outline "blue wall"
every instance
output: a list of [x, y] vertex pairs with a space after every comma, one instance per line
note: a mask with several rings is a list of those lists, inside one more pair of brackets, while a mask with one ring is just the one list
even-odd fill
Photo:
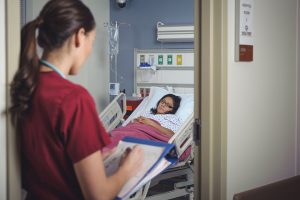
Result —
[[[193, 48], [193, 43], [163, 43], [156, 41], [156, 25], [159, 20], [165, 24], [194, 24], [194, 0], [128, 0], [127, 4], [125, 8], [119, 8], [115, 2], [115, 0], [110, 0], [110, 21], [121, 23], [119, 30], [119, 51], [117, 63], [118, 69], [118, 80], [121, 90], [125, 89], [127, 95], [132, 95], [134, 86], [133, 84], [134, 76], [134, 48], [144, 49], [165, 48]], [[115, 82], [114, 74], [110, 73], [111, 81]], [[126, 23], [123, 26], [122, 23]]]

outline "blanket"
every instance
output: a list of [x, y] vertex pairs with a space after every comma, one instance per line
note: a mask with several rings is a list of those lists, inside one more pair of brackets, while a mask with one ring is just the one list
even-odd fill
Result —
[[110, 136], [111, 134], [111, 142], [106, 148], [110, 149], [116, 146], [117, 146], [118, 142], [124, 138], [126, 136], [136, 137], [142, 139], [150, 139], [148, 140], [167, 142], [170, 138], [170, 137], [161, 133], [156, 129], [155, 128], [148, 125], [136, 122], [132, 122], [127, 125], [123, 127], [123, 126], [117, 128], [111, 131]]
[[[111, 131], [110, 136], [111, 134], [111, 143], [105, 147], [102, 151], [105, 152], [117, 146], [118, 142], [124, 138], [126, 136], [137, 137], [137, 138], [153, 140], [154, 141], [158, 141], [167, 142], [171, 138], [170, 137], [166, 135], [159, 132], [158, 130], [151, 126], [144, 124], [136, 122], [132, 122], [128, 124], [129, 125], [119, 127]], [[191, 151], [191, 147], [187, 148], [185, 152], [180, 156], [179, 161], [183, 160], [188, 157]]]

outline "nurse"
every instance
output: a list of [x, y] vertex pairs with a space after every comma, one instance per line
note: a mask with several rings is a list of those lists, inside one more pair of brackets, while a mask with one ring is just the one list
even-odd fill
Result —
[[[143, 153], [140, 147], [133, 148], [125, 157], [119, 169], [114, 175], [107, 177], [104, 170], [103, 161], [106, 155], [101, 154], [101, 149], [110, 142], [108, 135], [99, 120], [93, 99], [86, 89], [65, 79], [67, 75], [77, 74], [84, 62], [90, 54], [95, 37], [95, 23], [92, 13], [80, 0], [50, 0], [44, 7], [37, 18], [24, 26], [21, 35], [22, 39], [19, 66], [11, 85], [11, 97], [12, 105], [10, 109], [11, 115], [19, 137], [22, 162], [22, 186], [27, 192], [27, 199], [57, 199], [113, 199], [128, 179], [136, 174], [143, 158]], [[38, 57], [36, 50], [37, 43], [43, 50], [42, 57]]]

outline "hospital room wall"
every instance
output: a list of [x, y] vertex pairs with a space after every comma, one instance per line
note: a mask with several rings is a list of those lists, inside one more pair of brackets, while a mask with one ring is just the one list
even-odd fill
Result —
[[[108, 87], [109, 89], [109, 66], [108, 43], [108, 36], [106, 28], [104, 27], [104, 23], [109, 21], [109, 0], [85, 0], [84, 2], [92, 11], [96, 21], [97, 26], [96, 28], [97, 34], [95, 42], [93, 46], [93, 50], [89, 58], [83, 67], [78, 75], [74, 76], [69, 76], [68, 79], [79, 84], [83, 85], [91, 94], [96, 102], [97, 108], [99, 112], [104, 109], [109, 102]], [[47, 0], [26, 0], [26, 21], [30, 21], [36, 17]]]
[[[0, 159], [1, 157], [0, 164], [0, 199], [6, 199], [7, 195], [6, 193], [7, 189], [7, 163], [6, 158], [5, 160], [7, 154], [6, 143], [6, 116], [2, 114], [0, 116]], [[5, 41], [5, 31], [0, 31], [0, 112], [2, 112], [6, 107], [6, 57], [6, 53], [5, 48], [6, 50]], [[0, 0], [0, 30], [5, 30], [5, 2], [4, 0]]]
[[[156, 25], [158, 21], [168, 24], [194, 24], [194, 0], [153, 0], [149, 1], [143, 0], [129, 0], [125, 8], [119, 8], [114, 0], [110, 0], [110, 20], [113, 24], [116, 20], [120, 24], [119, 33], [119, 53], [117, 57], [117, 61], [118, 71], [117, 69], [118, 78], [117, 82], [121, 85], [121, 89], [125, 89], [127, 95], [131, 95], [133, 93], [134, 83], [134, 48], [144, 49], [167, 48], [193, 48], [193, 43], [161, 43], [156, 40]], [[110, 77], [111, 82], [115, 82], [115, 74], [111, 70]], [[114, 67], [114, 62], [112, 62], [112, 67]]]
[[283, 1], [279, 0], [275, 0], [254, 1], [253, 15], [254, 45], [254, 58], [253, 62], [234, 62], [235, 26], [235, 0], [228, 0], [228, 101], [227, 158], [227, 199], [231, 200], [234, 193], [239, 192], [263, 185], [274, 181], [290, 177], [297, 174], [297, 159], [299, 159], [297, 139], [297, 103], [297, 28], [299, 23], [297, 13], [297, 0]]

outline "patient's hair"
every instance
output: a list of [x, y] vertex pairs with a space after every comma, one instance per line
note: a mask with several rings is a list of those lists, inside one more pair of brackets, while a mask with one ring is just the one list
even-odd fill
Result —
[[177, 111], [180, 105], [181, 99], [181, 97], [179, 96], [177, 96], [173, 94], [167, 94], [163, 96], [157, 103], [156, 108], [151, 108], [150, 112], [153, 114], [157, 114], [157, 108], [159, 104], [163, 99], [167, 97], [171, 97], [173, 101], [173, 109], [170, 111], [164, 114], [175, 114]]

